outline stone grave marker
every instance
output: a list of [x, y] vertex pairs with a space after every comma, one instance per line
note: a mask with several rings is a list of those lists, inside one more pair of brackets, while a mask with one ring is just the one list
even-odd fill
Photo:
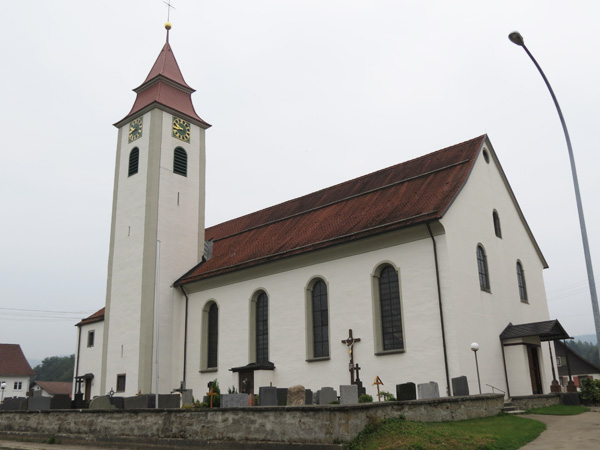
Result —
[[221, 394], [221, 407], [225, 408], [248, 407], [248, 394], [240, 393], [234, 394]]
[[288, 393], [288, 389], [286, 388], [277, 388], [277, 404], [280, 406], [285, 406], [287, 401]]
[[337, 392], [331, 387], [322, 387], [318, 392], [317, 396], [319, 405], [327, 405], [338, 401]]
[[418, 394], [418, 398], [421, 399], [439, 398], [439, 391], [438, 384], [432, 381], [428, 383], [417, 384]]
[[116, 409], [116, 407], [115, 406], [111, 404], [110, 399], [108, 396], [100, 396], [93, 399], [92, 399], [89, 405], [89, 409], [94, 410], [103, 410]]
[[287, 403], [285, 404], [288, 406], [300, 406], [306, 404], [306, 391], [303, 385], [296, 385], [289, 388], [288, 389]]
[[277, 397], [277, 387], [267, 386], [265, 387], [259, 387], [259, 406], [278, 406]]
[[51, 399], [50, 405], [50, 409], [57, 410], [71, 409], [71, 400], [69, 394], [55, 394]]
[[313, 393], [311, 389], [305, 389], [305, 404], [308, 405], [312, 405], [314, 404], [313, 399]]
[[469, 396], [469, 390], [467, 378], [466, 376], [461, 376], [457, 377], [451, 379], [452, 384], [452, 388], [453, 396]]
[[4, 411], [26, 411], [28, 408], [28, 399], [25, 397], [14, 397], [10, 398], [5, 398], [1, 408]]
[[124, 397], [124, 409], [151, 409], [155, 408], [155, 403], [156, 399], [154, 394], [143, 394], [130, 397]]
[[181, 402], [181, 398], [179, 394], [160, 394], [158, 399], [159, 403], [159, 408], [170, 409], [178, 409], [181, 407], [180, 402]]
[[354, 384], [355, 385], [340, 385], [340, 404], [358, 404], [358, 386]]
[[399, 401], [416, 400], [417, 396], [415, 383], [409, 382], [405, 383], [396, 385], [396, 399]]
[[38, 396], [29, 398], [28, 405], [28, 411], [35, 411], [50, 410], [51, 397], [46, 397]]
[[181, 391], [181, 401], [182, 405], [191, 405], [194, 403], [193, 398], [193, 390], [191, 389], [186, 389]]
[[118, 397], [112, 396], [114, 397], [109, 397], [110, 403], [116, 407], [118, 409], [124, 409], [124, 397]]

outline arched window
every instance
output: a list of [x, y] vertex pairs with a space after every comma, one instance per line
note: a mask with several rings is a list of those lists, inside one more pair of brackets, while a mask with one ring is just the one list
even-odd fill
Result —
[[255, 313], [255, 337], [256, 359], [256, 363], [260, 364], [269, 362], [268, 333], [268, 298], [266, 292], [260, 292], [256, 298]]
[[213, 302], [210, 306], [208, 312], [207, 359], [207, 368], [214, 368], [218, 367], [218, 308], [217, 304]]
[[173, 168], [173, 172], [183, 176], [187, 176], [187, 154], [185, 150], [180, 147], [176, 147], [174, 151]]
[[139, 149], [135, 146], [131, 151], [129, 156], [128, 177], [138, 173], [139, 159]]
[[375, 318], [379, 321], [375, 323], [377, 329], [376, 340], [376, 352], [395, 350], [404, 350], [404, 345], [401, 308], [399, 279], [397, 270], [389, 264], [385, 264], [376, 274], [374, 288], [376, 293], [375, 306]]
[[312, 343], [309, 338], [309, 345], [311, 346], [312, 354], [309, 351], [309, 358], [320, 358], [329, 357], [329, 344], [328, 321], [328, 296], [326, 283], [321, 279], [317, 279], [309, 290], [310, 296], [309, 302], [310, 302], [309, 312], [310, 316], [309, 321], [309, 328], [308, 333], [311, 333]]
[[487, 257], [483, 247], [480, 243], [477, 247], [477, 259], [479, 278], [480, 286], [481, 290], [485, 291], [490, 292], [490, 286], [488, 268], [487, 261]]
[[498, 238], [502, 238], [502, 235], [500, 221], [498, 213], [494, 209], [493, 214], [493, 222], [495, 234]]
[[526, 286], [525, 275], [523, 267], [520, 261], [517, 261], [516, 266], [517, 278], [520, 298], [522, 302], [527, 302], [528, 298], [527, 297], [527, 291]]

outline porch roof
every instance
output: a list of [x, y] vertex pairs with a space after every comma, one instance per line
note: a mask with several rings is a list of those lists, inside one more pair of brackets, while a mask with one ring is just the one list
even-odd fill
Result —
[[558, 320], [553, 320], [515, 325], [511, 323], [506, 327], [500, 335], [501, 341], [516, 338], [539, 336], [541, 341], [545, 341], [565, 339], [572, 339], [564, 329]]

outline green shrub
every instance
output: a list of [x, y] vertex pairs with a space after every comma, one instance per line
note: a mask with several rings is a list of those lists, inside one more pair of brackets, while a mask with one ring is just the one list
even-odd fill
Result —
[[392, 393], [386, 391], [382, 391], [381, 390], [380, 395], [383, 399], [383, 401], [396, 401], [396, 399]]
[[361, 403], [369, 403], [373, 402], [373, 398], [371, 395], [365, 394], [361, 394], [363, 395], [360, 395], [358, 400], [360, 404]]
[[582, 401], [585, 403], [600, 403], [600, 379], [591, 379], [587, 378], [585, 379], [581, 379], [580, 384], [581, 388], [581, 392], [580, 396]]

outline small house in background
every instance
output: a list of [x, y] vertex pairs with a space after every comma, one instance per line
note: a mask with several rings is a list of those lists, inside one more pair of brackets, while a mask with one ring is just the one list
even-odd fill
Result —
[[6, 383], [5, 387], [2, 393], [3, 398], [21, 397], [25, 397], [29, 389], [29, 384], [30, 377], [34, 375], [34, 372], [24, 355], [22, 350], [19, 344], [0, 344], [0, 383]]
[[71, 397], [73, 382], [42, 381], [33, 381], [31, 385], [31, 396], [53, 397], [56, 395], [67, 395]]
[[575, 386], [579, 389], [581, 379], [587, 378], [596, 379], [600, 379], [600, 367], [578, 353], [572, 348], [557, 340], [558, 341], [554, 341], [557, 364], [560, 381], [561, 386], [565, 386], [569, 380], [569, 369]]
[[99, 376], [101, 370], [105, 307], [90, 316], [81, 320], [76, 326], [78, 327], [78, 335], [77, 348], [74, 371], [74, 378], [75, 382], [71, 389], [74, 394], [82, 394], [82, 399], [88, 401], [95, 396], [102, 395], [99, 384], [94, 382], [94, 378]]

